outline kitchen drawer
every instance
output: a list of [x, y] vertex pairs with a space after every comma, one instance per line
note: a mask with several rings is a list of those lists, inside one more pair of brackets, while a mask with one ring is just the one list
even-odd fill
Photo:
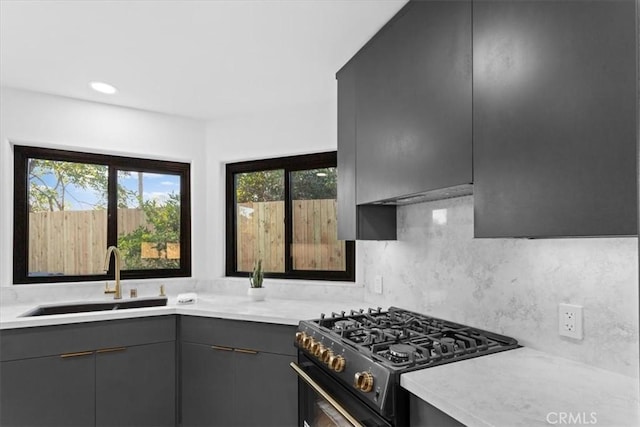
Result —
[[176, 325], [175, 316], [166, 316], [117, 320], [64, 325], [47, 326], [30, 328], [10, 329], [0, 331], [0, 361], [4, 361], [39, 357], [116, 347], [123, 347], [169, 341], [176, 341]]
[[181, 341], [235, 348], [290, 355], [296, 355], [296, 350], [293, 344], [296, 330], [295, 326], [222, 319], [190, 316], [181, 316]]

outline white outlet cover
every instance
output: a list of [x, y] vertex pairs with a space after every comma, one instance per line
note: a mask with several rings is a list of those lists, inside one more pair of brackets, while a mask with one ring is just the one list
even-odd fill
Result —
[[583, 307], [578, 305], [560, 303], [558, 311], [558, 330], [560, 335], [579, 340], [583, 340]]

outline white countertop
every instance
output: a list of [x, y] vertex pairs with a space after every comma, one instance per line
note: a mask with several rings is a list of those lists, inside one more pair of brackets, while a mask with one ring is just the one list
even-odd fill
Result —
[[[365, 303], [361, 302], [346, 303], [342, 302], [315, 300], [293, 300], [268, 298], [264, 301], [255, 302], [244, 296], [203, 294], [198, 296], [198, 301], [194, 304], [177, 305], [175, 297], [169, 297], [167, 306], [132, 309], [28, 317], [19, 317], [25, 313], [41, 304], [36, 303], [2, 306], [0, 310], [0, 329], [9, 329], [29, 327], [77, 323], [173, 314], [189, 315], [293, 325], [297, 325], [300, 320], [318, 318], [323, 311], [328, 315], [333, 311], [366, 308]], [[103, 302], [112, 300], [112, 296], [90, 301], [59, 301], [55, 303], [74, 303]]]
[[562, 425], [640, 426], [639, 380], [527, 348], [520, 348], [403, 374], [400, 379], [402, 387], [459, 421], [469, 426], [503, 426], [508, 427]]

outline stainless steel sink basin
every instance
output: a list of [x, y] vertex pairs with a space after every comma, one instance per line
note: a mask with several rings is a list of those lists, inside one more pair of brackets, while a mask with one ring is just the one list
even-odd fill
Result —
[[74, 303], [70, 304], [44, 305], [37, 307], [20, 316], [21, 317], [43, 316], [48, 315], [64, 314], [88, 312], [116, 310], [137, 308], [154, 307], [163, 306], [167, 305], [167, 297], [153, 297], [151, 298], [140, 298], [124, 300], [116, 300], [105, 302]]

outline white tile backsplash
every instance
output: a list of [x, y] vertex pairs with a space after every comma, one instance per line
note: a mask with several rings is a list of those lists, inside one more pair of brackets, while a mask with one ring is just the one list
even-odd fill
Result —
[[[365, 290], [365, 302], [385, 307], [394, 305], [516, 337], [523, 345], [624, 374], [638, 376], [639, 343], [638, 338], [638, 238], [490, 239], [473, 239], [473, 196], [398, 207], [398, 240], [390, 242], [358, 242], [357, 249]], [[584, 340], [578, 341], [558, 336], [558, 306], [560, 302], [584, 305]], [[383, 295], [374, 293], [374, 279], [379, 275], [383, 276]]]

